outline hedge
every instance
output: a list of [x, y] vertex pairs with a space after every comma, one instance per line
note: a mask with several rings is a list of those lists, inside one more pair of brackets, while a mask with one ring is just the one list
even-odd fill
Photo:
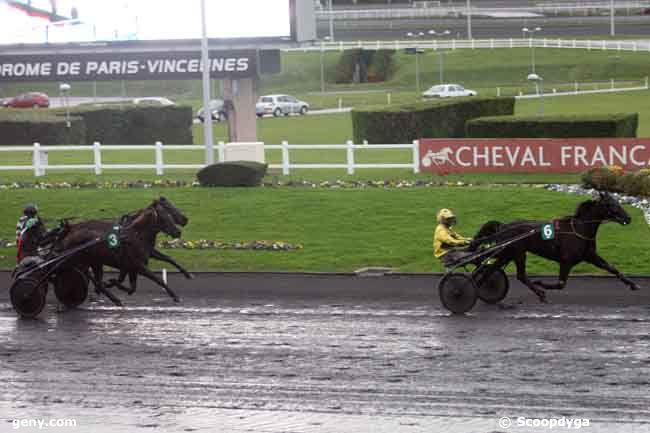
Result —
[[369, 143], [407, 143], [420, 138], [461, 138], [465, 136], [465, 125], [468, 120], [489, 115], [511, 115], [514, 111], [515, 99], [510, 97], [506, 98], [487, 98], [468, 97], [464, 98], [443, 99], [396, 106], [380, 107], [371, 107], [353, 110], [352, 115], [355, 142], [359, 143], [366, 139]]
[[486, 117], [469, 120], [466, 125], [466, 136], [474, 138], [572, 138], [595, 137], [637, 137], [638, 113], [615, 113], [613, 114], [569, 115], [535, 116], [514, 116]]
[[212, 187], [256, 186], [260, 184], [263, 177], [265, 176], [268, 165], [252, 161], [233, 161], [214, 164], [205, 167], [197, 173], [197, 178], [201, 186]]
[[77, 145], [83, 143], [86, 135], [84, 122], [81, 117], [70, 117], [71, 127], [67, 127], [65, 118], [54, 115], [47, 111], [39, 110], [21, 110], [1, 109], [0, 114], [0, 145], [4, 146], [21, 145], [31, 145], [36, 142], [45, 145]]
[[159, 141], [168, 144], [192, 144], [192, 108], [183, 106], [149, 107], [139, 107], [132, 105], [127, 105], [122, 107], [76, 107], [70, 112], [75, 116], [82, 117], [86, 125], [86, 144], [91, 144], [96, 141], [106, 144], [149, 144]]

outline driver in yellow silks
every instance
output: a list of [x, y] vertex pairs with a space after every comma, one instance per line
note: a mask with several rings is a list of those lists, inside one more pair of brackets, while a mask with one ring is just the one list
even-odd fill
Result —
[[442, 264], [446, 267], [450, 267], [456, 262], [464, 257], [471, 255], [472, 253], [458, 249], [469, 245], [472, 239], [464, 237], [454, 231], [451, 227], [457, 223], [456, 217], [450, 209], [441, 209], [437, 214], [437, 220], [438, 224], [434, 232], [433, 243], [434, 257], [441, 260]]

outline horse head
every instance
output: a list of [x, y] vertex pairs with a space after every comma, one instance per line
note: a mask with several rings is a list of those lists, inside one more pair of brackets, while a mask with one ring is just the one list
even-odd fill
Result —
[[170, 215], [176, 224], [183, 226], [186, 226], [189, 220], [172, 202], [162, 196], [158, 198], [158, 202]]
[[160, 200], [156, 200], [146, 209], [153, 211], [154, 217], [154, 225], [162, 232], [174, 238], [179, 238], [181, 235], [181, 230], [176, 226], [176, 222], [172, 214], [168, 211], [166, 206], [162, 204]]
[[615, 198], [606, 192], [600, 192], [598, 198], [594, 200], [588, 200], [580, 204], [576, 212], [575, 217], [588, 221], [613, 221], [625, 226], [631, 222], [631, 218], [629, 215]]

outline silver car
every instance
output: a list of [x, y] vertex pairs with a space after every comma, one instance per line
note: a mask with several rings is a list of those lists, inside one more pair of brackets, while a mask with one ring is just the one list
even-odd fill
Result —
[[256, 105], [256, 113], [258, 117], [262, 117], [265, 115], [272, 115], [278, 117], [282, 115], [297, 114], [306, 115], [309, 109], [309, 105], [307, 102], [301, 101], [289, 95], [266, 95], [260, 97]]

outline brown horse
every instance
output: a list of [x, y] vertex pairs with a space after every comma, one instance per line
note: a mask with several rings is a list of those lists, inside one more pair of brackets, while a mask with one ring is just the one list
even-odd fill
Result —
[[[171, 288], [147, 267], [148, 260], [150, 256], [150, 239], [154, 239], [157, 233], [162, 232], [174, 237], [180, 237], [180, 231], [176, 226], [174, 220], [159, 201], [154, 201], [151, 205], [126, 220], [131, 220], [126, 226], [114, 225], [117, 229], [115, 235], [116, 245], [111, 245], [107, 242], [101, 242], [90, 248], [72, 260], [71, 265], [83, 269], [91, 268], [94, 283], [97, 291], [106, 295], [115, 305], [121, 305], [121, 301], [105, 288], [103, 281], [103, 266], [107, 265], [134, 276], [142, 275], [160, 285], [177, 302], [181, 301]], [[105, 237], [112, 228], [107, 228], [106, 221], [88, 221], [68, 226], [67, 234], [59, 241], [59, 248], [65, 250], [80, 245], [93, 239]]]

